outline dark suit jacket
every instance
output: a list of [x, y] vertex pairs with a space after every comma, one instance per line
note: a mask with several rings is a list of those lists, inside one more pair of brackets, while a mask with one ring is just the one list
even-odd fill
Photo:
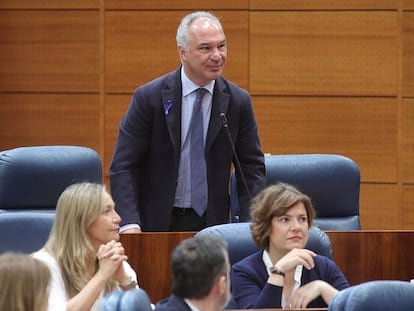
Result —
[[184, 299], [174, 295], [171, 295], [171, 296], [158, 302], [155, 307], [155, 311], [191, 311], [191, 309], [184, 300]]
[[[173, 206], [177, 182], [181, 143], [181, 118], [182, 90], [180, 68], [156, 79], [140, 87], [134, 92], [130, 106], [120, 123], [119, 133], [109, 173], [112, 195], [122, 220], [121, 226], [132, 222], [140, 224], [143, 231], [167, 231]], [[208, 184], [207, 225], [211, 225], [229, 222], [229, 174], [234, 155], [226, 129], [221, 124], [220, 113], [224, 112], [227, 117], [232, 139], [234, 144], [252, 196], [265, 186], [265, 176], [264, 157], [258, 136], [257, 127], [249, 94], [244, 90], [220, 76], [216, 81], [213, 95], [211, 117], [207, 133], [205, 150]], [[239, 182], [240, 220], [245, 221], [249, 219], [249, 199], [236, 164], [235, 167]]]

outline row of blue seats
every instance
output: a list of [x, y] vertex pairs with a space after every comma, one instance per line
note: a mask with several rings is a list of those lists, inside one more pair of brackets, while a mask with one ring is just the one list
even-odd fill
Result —
[[[390, 281], [372, 281], [353, 286], [338, 293], [333, 299], [328, 307], [328, 311], [410, 311], [414, 310], [414, 285], [407, 282], [399, 281]], [[103, 304], [103, 311], [152, 311], [151, 301], [143, 289], [135, 289], [127, 292], [119, 291], [112, 292], [105, 297]]]
[[[32, 146], [17, 148], [0, 152], [0, 253], [10, 248], [27, 252], [45, 241], [53, 216], [40, 214], [49, 213], [53, 214], [58, 197], [67, 186], [74, 183], [86, 181], [101, 183], [103, 170], [100, 156], [91, 148], [79, 146]], [[272, 184], [280, 181], [292, 184], [312, 198], [316, 212], [315, 225], [324, 230], [360, 230], [359, 207], [360, 173], [358, 166], [354, 161], [344, 156], [331, 154], [304, 154], [300, 155], [265, 155], [266, 171], [266, 184]], [[243, 183], [237, 180], [234, 172], [231, 177], [231, 216], [234, 222], [238, 221], [237, 183]]]

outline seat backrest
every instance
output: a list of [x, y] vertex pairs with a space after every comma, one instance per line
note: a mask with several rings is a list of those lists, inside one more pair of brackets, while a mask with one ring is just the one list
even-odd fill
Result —
[[99, 155], [93, 150], [89, 148], [80, 146], [32, 146], [30, 147], [22, 147], [0, 152], [0, 209], [9, 211], [26, 210], [54, 210], [59, 196], [67, 186], [77, 182], [91, 182], [102, 183], [102, 165]]
[[[250, 227], [251, 223], [247, 222], [235, 223], [223, 224], [207, 227], [196, 233], [196, 235], [214, 235], [218, 236], [227, 242], [230, 263], [231, 265], [237, 262], [251, 254], [259, 250], [252, 237]], [[332, 251], [330, 239], [326, 233], [317, 227], [311, 227], [308, 240], [306, 247], [316, 253], [332, 259]]]
[[328, 311], [392, 311], [396, 310], [401, 311], [410, 311], [414, 310], [414, 285], [408, 282], [392, 280], [378, 280], [376, 281], [371, 281], [359, 284], [340, 291], [331, 301], [328, 308]]
[[[266, 173], [266, 185], [276, 184], [278, 182], [283, 182], [291, 184], [310, 197], [316, 211], [315, 225], [323, 230], [360, 230], [359, 205], [360, 177], [360, 170], [356, 163], [351, 159], [341, 155], [331, 154], [297, 154], [295, 155], [269, 155], [265, 156]], [[231, 178], [231, 201], [232, 221], [236, 223], [238, 216], [237, 181], [233, 171]]]
[[9, 251], [25, 253], [31, 253], [41, 248], [47, 240], [54, 220], [54, 213], [48, 213], [28, 212], [23, 211], [19, 212], [0, 212], [0, 254]]
[[101, 311], [152, 311], [152, 307], [151, 302], [146, 292], [142, 289], [132, 289], [127, 291], [119, 290], [114, 291], [107, 294], [104, 298], [101, 307]]

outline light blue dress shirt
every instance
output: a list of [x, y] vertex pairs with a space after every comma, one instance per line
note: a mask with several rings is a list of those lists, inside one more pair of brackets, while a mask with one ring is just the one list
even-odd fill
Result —
[[178, 180], [174, 204], [175, 207], [180, 207], [187, 208], [191, 207], [191, 181], [190, 158], [190, 126], [196, 94], [195, 92], [198, 88], [203, 87], [208, 91], [203, 98], [202, 102], [203, 120], [203, 126], [204, 144], [205, 144], [208, 128], [211, 113], [212, 101], [212, 97], [215, 80], [210, 81], [207, 85], [199, 86], [193, 83], [185, 74], [183, 68], [181, 69], [182, 91], [182, 100], [181, 123], [181, 149], [178, 176]]

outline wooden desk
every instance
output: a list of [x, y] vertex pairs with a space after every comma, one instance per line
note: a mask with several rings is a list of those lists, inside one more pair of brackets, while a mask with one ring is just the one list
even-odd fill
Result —
[[194, 235], [194, 232], [181, 232], [177, 233], [173, 232], [164, 233], [121, 234], [121, 241], [128, 257], [128, 261], [138, 274], [138, 280], [139, 286], [143, 288], [148, 294], [152, 302], [156, 302], [170, 295], [172, 281], [170, 271], [170, 256], [174, 248], [183, 240]]
[[[412, 250], [414, 243], [414, 231], [327, 231], [332, 243], [334, 259], [352, 285], [371, 280], [385, 279], [408, 280], [414, 278], [414, 254]], [[181, 240], [193, 236], [193, 232], [172, 233], [165, 233], [122, 234], [121, 239], [130, 263], [138, 273], [138, 280], [140, 285], [148, 294], [153, 302], [169, 296], [171, 289], [171, 278], [169, 265], [171, 252]]]
[[412, 250], [414, 245], [414, 230], [406, 231], [386, 230], [376, 231], [363, 230], [361, 231], [326, 231], [331, 240], [334, 259], [352, 286], [370, 280], [392, 279], [408, 281], [414, 277], [414, 254]]

